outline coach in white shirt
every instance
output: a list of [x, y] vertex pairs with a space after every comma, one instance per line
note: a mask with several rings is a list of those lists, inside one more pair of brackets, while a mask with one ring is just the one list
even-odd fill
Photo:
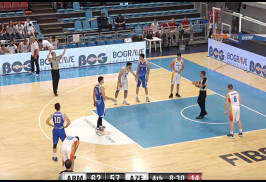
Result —
[[36, 70], [37, 68], [36, 75], [38, 78], [40, 71], [38, 60], [39, 56], [39, 45], [36, 40], [35, 37], [31, 36], [30, 38], [31, 42], [31, 54], [32, 52], [31, 59], [31, 72], [29, 73], [33, 73], [35, 68], [34, 66], [34, 62], [36, 65]]
[[41, 38], [39, 38], [38, 41], [39, 44], [40, 42], [41, 46], [41, 50], [53, 50], [54, 48], [54, 47], [48, 40], [44, 40]]

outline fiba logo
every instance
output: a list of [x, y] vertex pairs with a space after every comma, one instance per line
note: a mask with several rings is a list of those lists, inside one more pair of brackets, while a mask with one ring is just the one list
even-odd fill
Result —
[[106, 53], [102, 53], [97, 56], [95, 54], [91, 54], [86, 57], [85, 55], [80, 55], [79, 58], [79, 66], [83, 66], [88, 65], [86, 64], [92, 65], [96, 64], [97, 60], [100, 64], [103, 64], [107, 62], [108, 58], [106, 55]]
[[211, 45], [209, 48], [209, 56], [214, 57], [216, 59], [220, 58], [218, 59], [222, 61], [223, 61], [225, 57], [224, 52], [225, 51], [221, 50], [220, 51], [216, 48], [213, 48]]

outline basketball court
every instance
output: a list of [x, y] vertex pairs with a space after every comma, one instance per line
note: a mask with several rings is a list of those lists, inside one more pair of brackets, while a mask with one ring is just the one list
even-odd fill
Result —
[[[29, 74], [7, 75], [2, 77], [0, 90], [1, 110], [0, 145], [2, 164], [0, 168], [1, 172], [1, 179], [57, 179], [59, 172], [63, 170], [61, 160], [60, 141], [58, 148], [59, 162], [52, 161], [52, 128], [46, 125], [46, 119], [54, 110], [54, 104], [60, 102], [62, 113], [66, 113], [72, 122], [66, 130], [67, 135], [79, 136], [81, 141], [75, 162], [75, 172], [203, 172], [203, 179], [265, 179], [266, 162], [265, 158], [266, 116], [265, 108], [266, 94], [265, 78], [244, 71], [207, 56], [207, 52], [201, 53], [185, 54], [181, 55], [185, 61], [185, 69], [182, 73], [180, 92], [181, 98], [169, 99], [171, 71], [169, 65], [175, 55], [159, 57], [148, 57], [151, 63], [150, 79], [148, 83], [150, 103], [145, 102], [144, 90], [140, 88], [140, 103], [135, 102], [135, 93], [136, 83], [132, 75], [128, 76], [129, 83], [128, 106], [123, 105], [123, 92], [119, 92], [118, 105], [114, 106], [112, 101], [107, 101], [107, 108], [103, 123], [112, 134], [99, 137], [95, 132], [97, 117], [92, 98], [92, 91], [99, 75], [104, 76], [105, 82], [106, 96], [114, 97], [117, 81], [118, 73], [125, 63], [121, 63], [71, 69], [61, 69], [58, 97], [54, 97], [52, 90], [51, 76], [49, 71], [43, 71], [39, 78]], [[224, 116], [224, 106], [228, 83], [233, 84], [235, 89], [239, 92], [242, 98], [241, 114], [244, 136], [241, 138], [236, 134], [234, 139], [228, 138], [229, 126], [228, 116]], [[190, 82], [200, 80], [199, 71], [206, 70], [206, 76], [209, 80], [209, 88], [207, 92], [207, 98], [206, 109], [209, 114], [203, 120], [195, 120], [200, 111], [197, 103], [198, 89]], [[251, 156], [259, 152], [260, 156], [250, 162], [236, 155], [249, 150]], [[227, 156], [228, 159], [237, 158], [232, 165], [221, 156]], [[136, 71], [137, 62], [133, 62], [133, 70]], [[238, 127], [235, 127], [234, 133], [238, 133]]]

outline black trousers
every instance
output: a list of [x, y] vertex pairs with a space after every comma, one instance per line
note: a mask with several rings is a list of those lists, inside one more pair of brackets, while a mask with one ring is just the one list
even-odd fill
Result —
[[112, 25], [110, 24], [106, 25], [100, 25], [98, 26], [99, 32], [101, 32], [103, 28], [109, 28], [110, 32], [112, 29]]
[[197, 102], [199, 105], [201, 110], [200, 115], [201, 117], [205, 117], [203, 116], [207, 113], [205, 109], [206, 95], [206, 91], [200, 91], [199, 96]]
[[34, 72], [35, 68], [34, 63], [36, 66], [36, 70], [37, 68], [36, 74], [39, 74], [40, 73], [40, 69], [38, 61], [38, 58], [35, 59], [32, 55], [31, 57], [31, 72]]
[[60, 76], [59, 71], [60, 70], [51, 70], [52, 76], [52, 78], [53, 82], [52, 80], [53, 86], [54, 95], [55, 94], [57, 94], [57, 92], [59, 81]]
[[120, 24], [122, 25], [115, 25], [115, 31], [117, 31], [117, 28], [120, 27], [122, 27], [125, 31], [126, 25], [124, 24]]

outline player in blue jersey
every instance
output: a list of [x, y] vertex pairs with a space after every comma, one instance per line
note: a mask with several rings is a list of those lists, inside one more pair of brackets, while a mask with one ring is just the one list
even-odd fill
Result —
[[98, 84], [94, 87], [93, 92], [93, 96], [94, 106], [96, 106], [98, 115], [99, 117], [97, 122], [97, 126], [96, 130], [100, 131], [104, 131], [105, 127], [105, 126], [102, 125], [102, 119], [105, 115], [105, 100], [112, 100], [114, 103], [115, 99], [113, 98], [107, 97], [105, 94], [105, 88], [102, 86], [104, 82], [104, 78], [101, 76], [99, 76], [98, 79]]
[[[52, 160], [57, 161], [58, 161], [57, 156], [57, 144], [60, 138], [62, 142], [63, 142], [66, 137], [66, 136], [64, 128], [66, 128], [70, 125], [70, 121], [66, 114], [64, 114], [61, 112], [60, 111], [60, 105], [61, 104], [57, 103], [55, 105], [56, 112], [55, 112], [49, 116], [47, 120], [46, 119], [46, 124], [54, 128], [52, 132], [53, 134], [53, 149], [54, 155], [52, 159]], [[53, 126], [50, 122], [51, 119], [53, 119], [54, 124]], [[64, 121], [67, 121], [67, 125], [65, 127], [64, 125]]]
[[144, 54], [139, 54], [139, 58], [140, 60], [138, 62], [138, 66], [136, 74], [138, 77], [138, 81], [136, 91], [136, 101], [139, 102], [140, 102], [138, 95], [139, 91], [139, 88], [142, 82], [142, 87], [145, 88], [146, 97], [146, 101], [149, 102], [150, 102], [150, 100], [148, 94], [148, 90], [147, 85], [149, 77], [150, 69], [149, 61], [145, 59], [144, 58]]

